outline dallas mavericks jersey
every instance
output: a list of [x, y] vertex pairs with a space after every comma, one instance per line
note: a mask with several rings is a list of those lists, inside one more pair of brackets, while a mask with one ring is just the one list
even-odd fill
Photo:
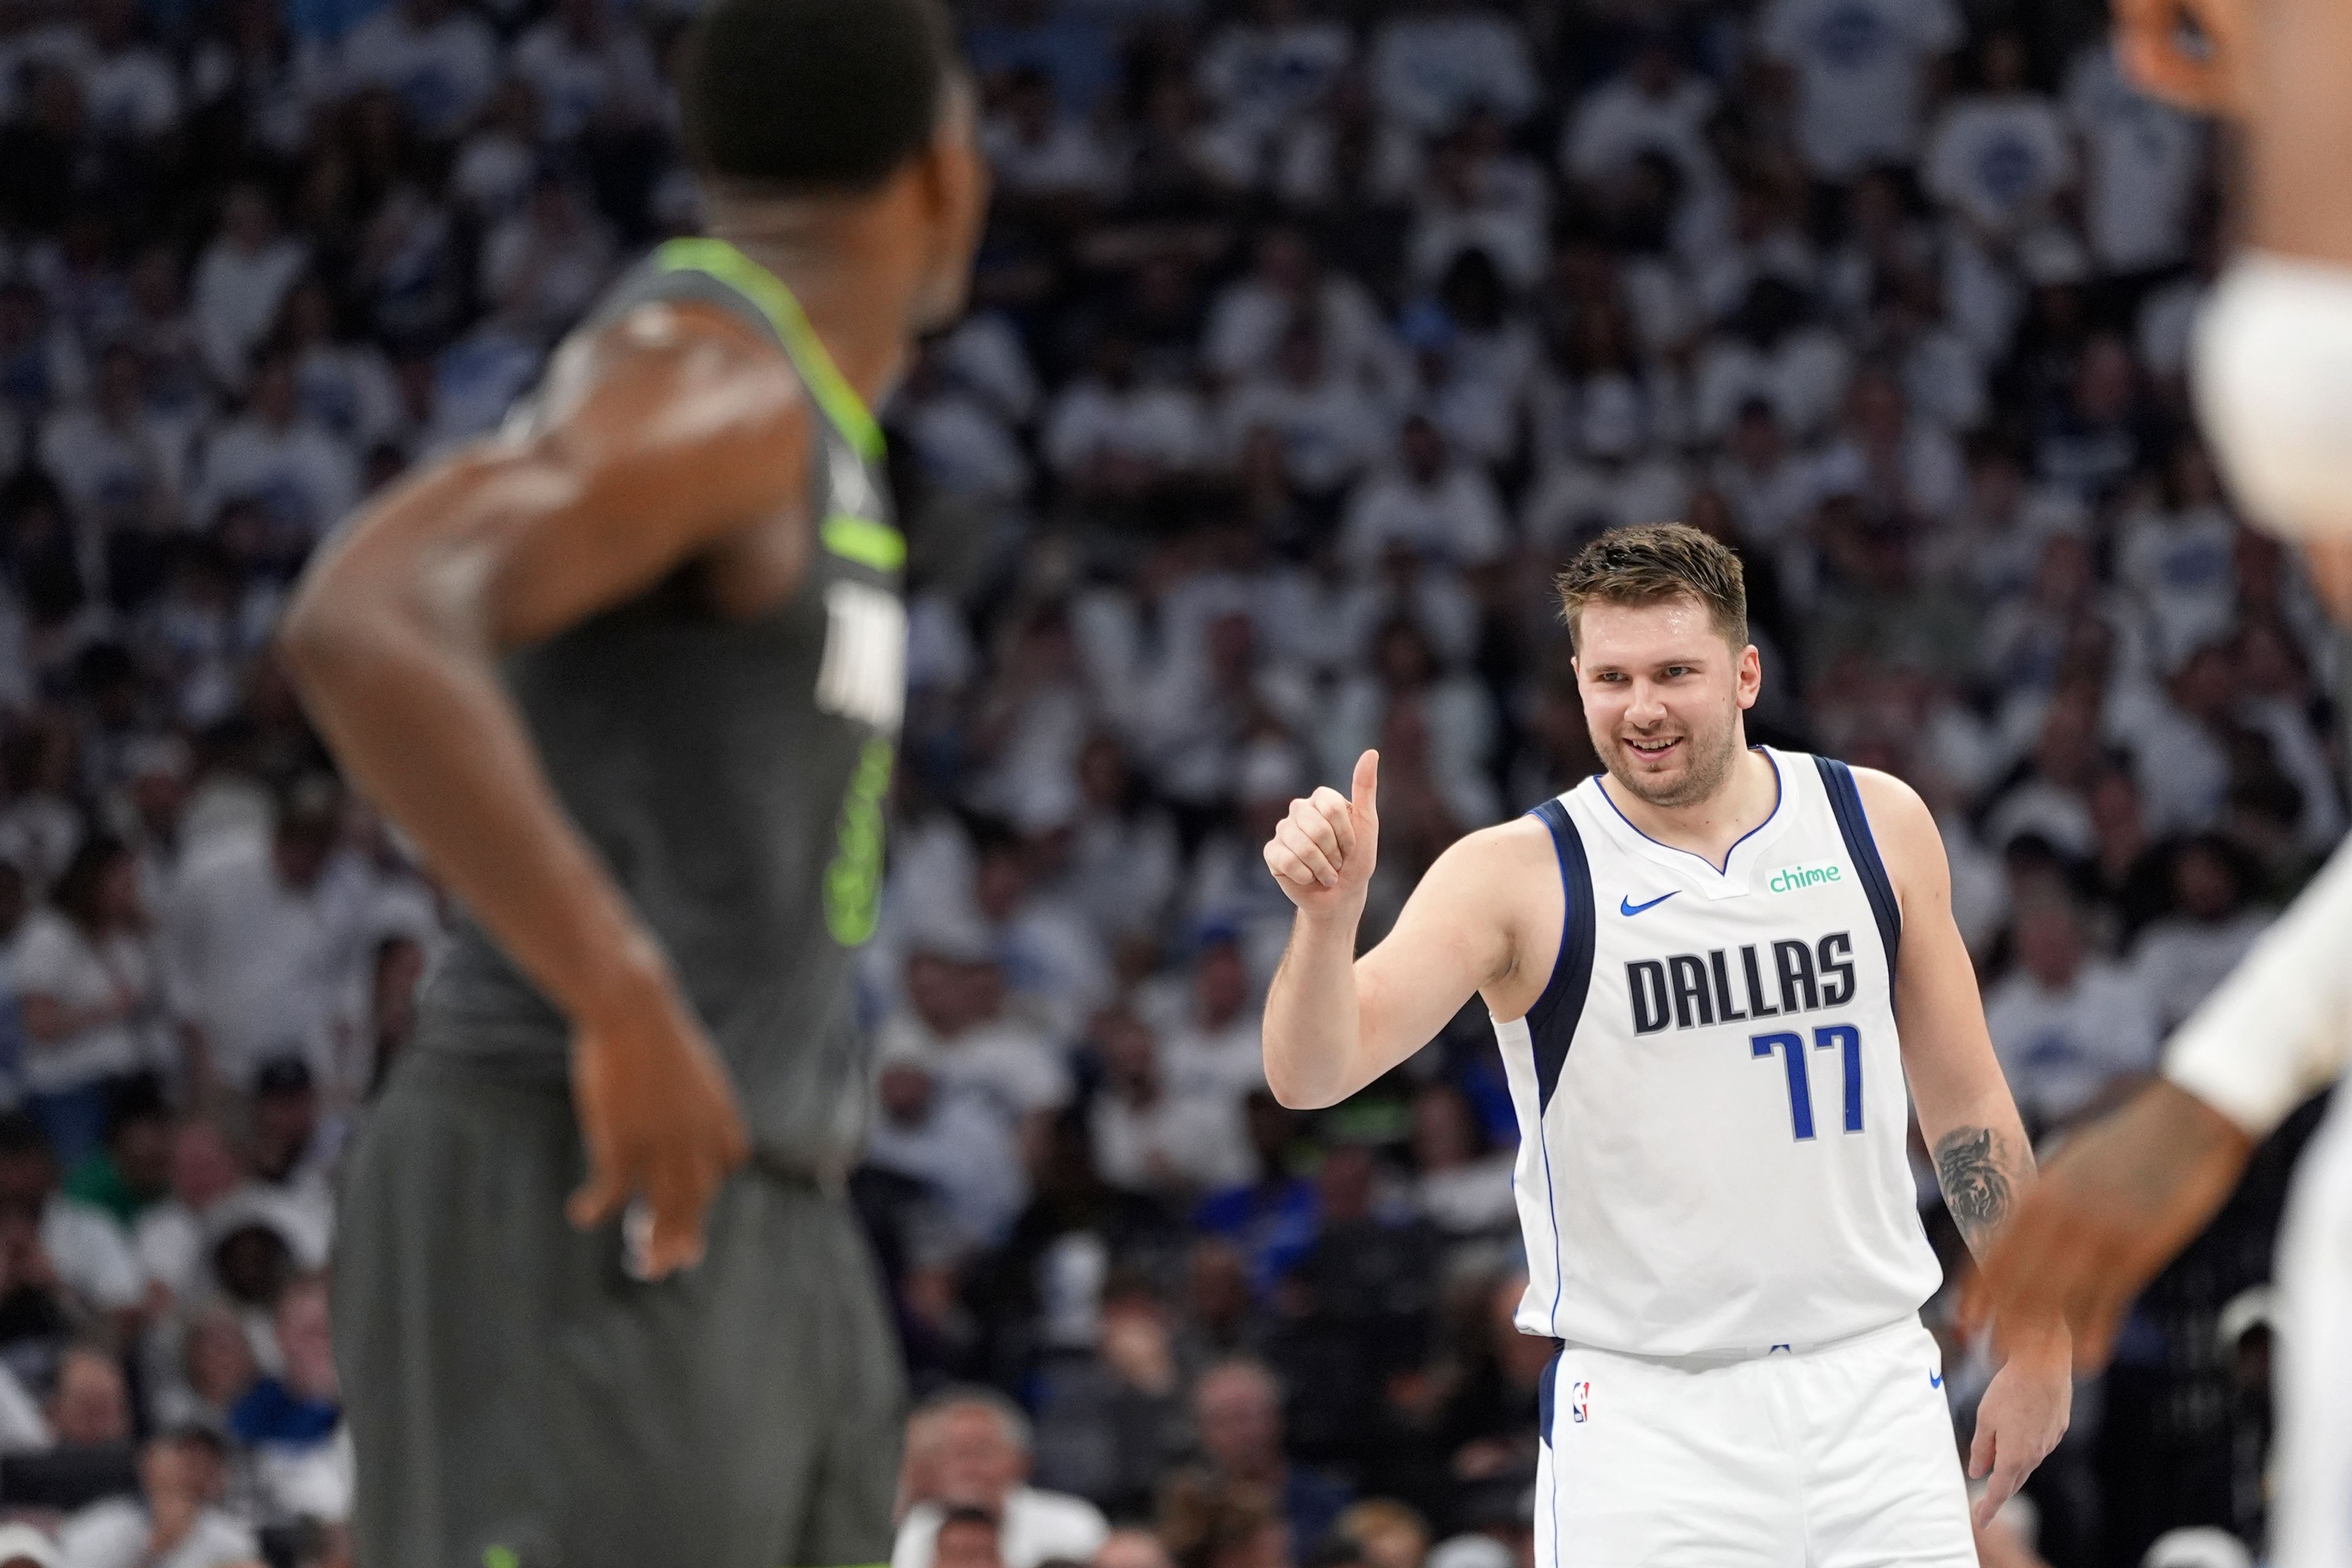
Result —
[[1553, 835], [1568, 904], [1559, 955], [1544, 993], [1524, 1018], [1495, 1023], [1522, 1134], [1515, 1181], [1531, 1279], [1516, 1320], [1521, 1331], [1637, 1355], [1744, 1354], [1840, 1339], [1910, 1315], [1938, 1285], [1941, 1272], [1917, 1218], [1906, 1149], [1907, 1103], [1892, 1002], [1900, 913], [1848, 769], [1833, 760], [1763, 749], [1780, 778], [1775, 811], [1731, 848], [1723, 867], [1649, 838], [1632, 825], [1592, 778], [1537, 809]]

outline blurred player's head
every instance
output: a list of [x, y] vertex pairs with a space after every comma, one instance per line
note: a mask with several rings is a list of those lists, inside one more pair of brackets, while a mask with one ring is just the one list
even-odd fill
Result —
[[977, 148], [974, 95], [956, 56], [951, 26], [939, 0], [716, 0], [698, 22], [687, 50], [679, 86], [687, 145], [725, 232], [734, 218], [778, 203], [856, 206], [887, 234], [887, 253], [913, 268], [912, 331], [942, 325], [961, 311], [986, 203], [987, 168]]
[[1743, 570], [1737, 555], [1707, 534], [1682, 524], [1659, 524], [1610, 531], [1586, 547], [1555, 580], [1575, 651], [1580, 689], [1594, 749], [1617, 784], [1651, 805], [1675, 808], [1706, 800], [1723, 786], [1745, 742], [1743, 712], [1757, 700], [1761, 678], [1758, 653], [1748, 642]]

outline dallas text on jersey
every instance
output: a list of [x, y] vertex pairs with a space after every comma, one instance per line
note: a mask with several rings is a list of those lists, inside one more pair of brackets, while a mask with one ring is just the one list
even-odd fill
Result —
[[[1719, 949], [1629, 961], [1626, 965], [1633, 1032], [1639, 1035], [1770, 1017], [1843, 1006], [1856, 994], [1852, 934], [1843, 931], [1825, 934], [1811, 943], [1795, 940], [1774, 941], [1768, 952], [1758, 944], [1744, 944], [1735, 951]], [[1734, 968], [1744, 982], [1745, 1011], [1735, 1001]], [[1778, 1005], [1768, 999], [1777, 980]]]

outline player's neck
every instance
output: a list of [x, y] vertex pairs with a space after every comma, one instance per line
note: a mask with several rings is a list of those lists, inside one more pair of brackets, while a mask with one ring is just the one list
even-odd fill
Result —
[[776, 276], [792, 292], [843, 376], [872, 409], [878, 406], [904, 370], [908, 341], [907, 327], [911, 283], [902, 258], [888, 255], [889, 247], [852, 208], [814, 202], [773, 206], [755, 216], [725, 214], [716, 230], [751, 259]]
[[1722, 866], [1730, 848], [1770, 816], [1780, 803], [1780, 771], [1762, 752], [1748, 748], [1742, 735], [1733, 765], [1720, 787], [1706, 798], [1684, 805], [1664, 806], [1645, 801], [1604, 774], [1600, 784], [1616, 807], [1635, 828], [1657, 842], [1703, 856], [1711, 865]]

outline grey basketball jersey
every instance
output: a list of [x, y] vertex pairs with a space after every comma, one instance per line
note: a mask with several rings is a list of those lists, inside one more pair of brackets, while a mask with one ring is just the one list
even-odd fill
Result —
[[[787, 603], [751, 620], [719, 616], [690, 565], [643, 596], [506, 659], [502, 671], [562, 800], [657, 939], [730, 1070], [760, 1149], [772, 1159], [828, 1163], [848, 1155], [859, 1139], [866, 1084], [849, 981], [853, 952], [873, 932], [882, 869], [884, 802], [903, 707], [906, 618], [900, 589], [905, 547], [886, 501], [880, 431], [779, 279], [723, 242], [683, 239], [665, 246], [607, 295], [589, 328], [651, 301], [709, 301], [747, 318], [777, 341], [821, 412], [809, 499], [819, 538], [804, 584]], [[568, 1058], [568, 1025], [477, 923], [463, 920], [422, 1001], [419, 1050], [560, 1071]]]

